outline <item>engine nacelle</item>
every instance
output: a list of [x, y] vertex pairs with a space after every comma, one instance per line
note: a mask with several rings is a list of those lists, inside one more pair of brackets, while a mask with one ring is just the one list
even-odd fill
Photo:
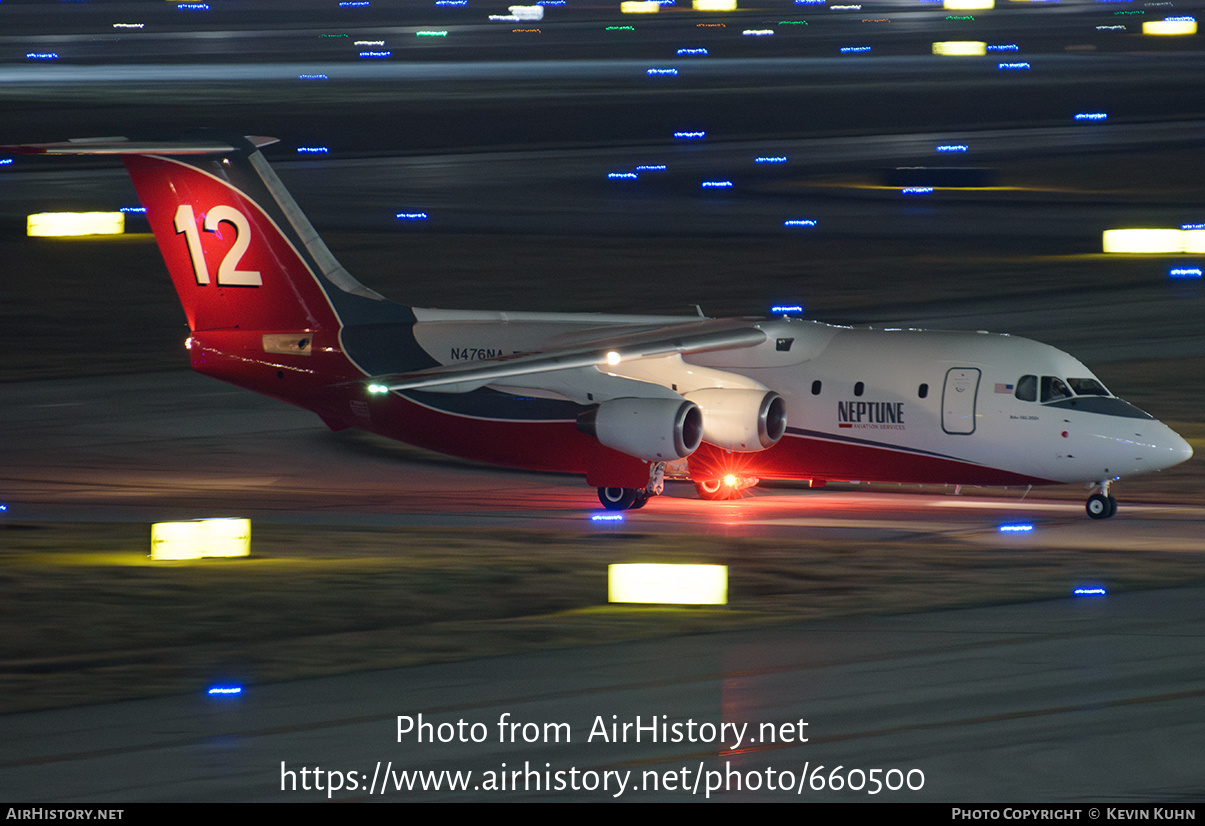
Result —
[[680, 399], [648, 398], [620, 398], [604, 402], [596, 408], [580, 415], [577, 424], [579, 430], [595, 437], [604, 445], [648, 461], [670, 461], [686, 457], [697, 449], [703, 438], [703, 418], [698, 406], [693, 402]]
[[707, 388], [686, 393], [686, 398], [698, 404], [703, 414], [703, 439], [709, 443], [727, 450], [745, 452], [763, 450], [776, 444], [785, 433], [787, 421], [785, 400], [776, 392], [754, 389]]

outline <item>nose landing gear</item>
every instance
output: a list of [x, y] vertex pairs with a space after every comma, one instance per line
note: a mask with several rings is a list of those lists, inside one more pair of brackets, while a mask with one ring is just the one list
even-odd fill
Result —
[[1113, 480], [1107, 480], [1099, 483], [1099, 492], [1093, 494], [1088, 497], [1085, 508], [1088, 516], [1093, 519], [1106, 519], [1112, 517], [1117, 511], [1117, 501], [1110, 493], [1110, 488]]

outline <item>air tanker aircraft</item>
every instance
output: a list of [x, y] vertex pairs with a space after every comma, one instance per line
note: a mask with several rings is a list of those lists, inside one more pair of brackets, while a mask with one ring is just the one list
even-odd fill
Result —
[[108, 138], [6, 148], [24, 153], [120, 155], [133, 180], [187, 316], [194, 370], [313, 411], [333, 430], [355, 427], [443, 453], [510, 467], [583, 474], [609, 510], [640, 508], [671, 479], [691, 479], [704, 499], [729, 499], [762, 479], [1024, 486], [1087, 482], [1087, 515], [1107, 519], [1118, 507], [1109, 486], [1122, 476], [1156, 471], [1186, 461], [1193, 449], [1167, 426], [1109, 392], [1087, 367], [1061, 350], [1022, 338], [987, 333], [837, 327], [795, 317], [739, 318], [465, 311], [414, 308], [390, 302], [357, 281], [337, 262], [258, 150], [276, 139], [204, 135], [185, 141], [145, 142]]

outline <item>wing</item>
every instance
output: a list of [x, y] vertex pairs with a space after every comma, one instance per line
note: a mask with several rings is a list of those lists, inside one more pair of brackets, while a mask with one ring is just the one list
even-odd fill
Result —
[[[686, 368], [680, 357], [687, 354], [754, 347], [766, 342], [767, 334], [748, 319], [730, 319], [677, 325], [652, 331], [615, 335], [613, 328], [607, 335], [576, 342], [564, 348], [431, 368], [418, 372], [370, 377], [367, 382], [374, 392], [416, 389], [450, 393], [465, 393], [487, 385], [503, 385], [514, 388], [552, 388], [562, 393], [566, 385], [573, 386], [575, 377], [588, 384], [596, 384], [595, 375], [642, 383], [664, 384], [657, 378], [643, 375], [627, 377], [629, 373], [647, 374], [651, 365], [638, 362], [653, 362], [666, 367], [676, 364]], [[742, 386], [747, 386], [747, 380], [725, 373]]]

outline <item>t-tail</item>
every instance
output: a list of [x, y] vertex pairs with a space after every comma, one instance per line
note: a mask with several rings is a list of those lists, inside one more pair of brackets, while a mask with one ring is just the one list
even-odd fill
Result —
[[180, 299], [191, 333], [187, 342], [196, 371], [315, 410], [334, 428], [346, 425], [349, 399], [342, 396], [363, 392], [352, 384], [370, 374], [422, 369], [434, 363], [413, 340], [414, 314], [408, 307], [390, 302], [352, 278], [333, 256], [259, 150], [276, 139], [205, 134], [193, 140], [133, 141], [122, 138], [90, 139], [21, 147], [20, 151], [45, 154], [120, 155], [132, 179]]

